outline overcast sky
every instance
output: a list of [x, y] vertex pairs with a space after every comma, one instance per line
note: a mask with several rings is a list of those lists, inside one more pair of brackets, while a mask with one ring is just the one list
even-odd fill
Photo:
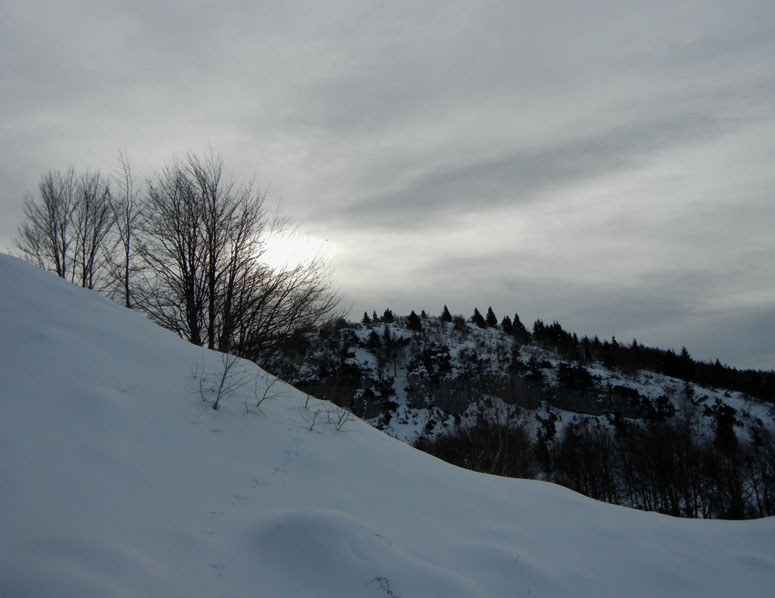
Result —
[[719, 359], [736, 367], [775, 367], [775, 1], [720, 0], [627, 2], [595, 0], [553, 1], [210, 1], [0, 1], [0, 249], [9, 247], [19, 221], [21, 198], [49, 168], [113, 169], [120, 146], [132, 155], [137, 171], [147, 174], [174, 155], [214, 147], [236, 179], [256, 178], [315, 242], [324, 242], [354, 320], [365, 310], [439, 313], [443, 305], [466, 316], [491, 305], [498, 316], [518, 314], [529, 327], [536, 318], [559, 322], [569, 331], [679, 350], [684, 344], [696, 359]]

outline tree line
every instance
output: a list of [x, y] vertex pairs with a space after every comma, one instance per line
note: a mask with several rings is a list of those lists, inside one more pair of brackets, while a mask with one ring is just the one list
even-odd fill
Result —
[[264, 262], [269, 237], [287, 230], [290, 223], [268, 204], [266, 191], [253, 182], [239, 183], [227, 176], [222, 158], [211, 152], [203, 157], [190, 153], [171, 160], [142, 182], [134, 174], [129, 158], [121, 152], [117, 170], [110, 176], [91, 171], [52, 170], [42, 175], [36, 194], [27, 192], [22, 200], [23, 216], [14, 244], [22, 258], [85, 288], [97, 290], [128, 307], [145, 313], [150, 319], [195, 344], [245, 357], [261, 363], [277, 344], [297, 329], [314, 326], [331, 317], [340, 305], [330, 270], [321, 256], [293, 267], [277, 268]]
[[[634, 339], [631, 343], [619, 343], [614, 335], [610, 340], [586, 336], [579, 337], [576, 333], [566, 331], [558, 321], [547, 324], [541, 319], [537, 319], [529, 329], [515, 312], [513, 319], [507, 315], [499, 320], [490, 306], [484, 317], [476, 306], [471, 316], [467, 318], [459, 314], [453, 315], [445, 304], [440, 314], [434, 317], [443, 322], [450, 323], [459, 331], [464, 331], [467, 324], [474, 324], [478, 327], [497, 329], [512, 337], [516, 347], [523, 345], [534, 344], [556, 352], [561, 358], [582, 364], [598, 362], [609, 368], [629, 373], [639, 370], [646, 370], [704, 386], [741, 392], [751, 397], [770, 402], [775, 402], [775, 371], [740, 369], [723, 364], [717, 359], [712, 362], [696, 361], [684, 346], [679, 353], [673, 350], [646, 346]], [[415, 331], [422, 331], [422, 321], [430, 317], [423, 309], [419, 317], [413, 309], [409, 316], [396, 316], [390, 308], [386, 308], [382, 315], [364, 313], [361, 324], [400, 322]]]
[[[507, 315], [499, 320], [490, 306], [484, 317], [476, 306], [471, 316], [453, 315], [445, 304], [437, 319], [453, 324], [458, 330], [464, 330], [466, 325], [470, 323], [482, 328], [499, 329], [513, 338], [516, 346], [534, 344], [557, 352], [562, 358], [579, 363], [600, 363], [607, 367], [628, 373], [640, 370], [646, 370], [705, 386], [738, 391], [755, 398], [775, 403], [775, 370], [766, 371], [747, 369], [742, 370], [723, 364], [717, 358], [713, 363], [694, 360], [685, 346], [679, 351], [646, 346], [634, 339], [631, 343], [619, 343], [615, 337], [602, 341], [597, 337], [579, 336], [574, 332], [566, 331], [557, 320], [549, 324], [538, 318], [528, 330], [516, 312], [513, 319]], [[384, 311], [389, 318], [365, 315], [361, 323], [368, 324], [374, 322], [411, 321], [412, 329], [421, 330], [421, 320], [429, 317], [422, 310], [422, 317], [418, 317], [413, 310], [408, 318], [397, 318], [389, 308]]]
[[689, 419], [650, 421], [643, 425], [616, 417], [610, 426], [591, 418], [572, 420], [558, 434], [551, 411], [536, 435], [532, 434], [516, 410], [505, 417], [484, 416], [471, 427], [459, 427], [436, 437], [420, 436], [414, 446], [448, 462], [477, 471], [504, 476], [538, 479], [554, 482], [601, 501], [682, 517], [703, 518], [748, 519], [775, 515], [775, 439], [765, 426], [755, 427], [751, 439], [739, 440], [732, 427], [736, 425], [734, 409], [724, 405], [711, 407], [715, 421], [713, 433], [707, 434]]

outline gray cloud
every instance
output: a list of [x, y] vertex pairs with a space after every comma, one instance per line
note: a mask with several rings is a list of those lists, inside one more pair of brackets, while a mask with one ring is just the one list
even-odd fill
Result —
[[0, 248], [8, 246], [18, 223], [22, 193], [50, 168], [114, 168], [117, 147], [126, 147], [144, 175], [176, 153], [215, 147], [240, 179], [257, 175], [306, 232], [328, 239], [339, 282], [357, 309], [439, 310], [444, 302], [463, 314], [489, 303], [501, 314], [517, 310], [528, 318], [556, 319], [579, 332], [667, 345], [686, 344], [695, 356], [718, 356], [737, 365], [775, 366], [771, 344], [775, 287], [772, 189], [775, 146], [775, 4], [766, 0], [627, 3], [599, 0], [563, 4], [492, 0], [476, 3], [443, 1], [371, 3], [358, 0], [127, 2], [29, 0], [0, 6]]
[[508, 203], [519, 203], [551, 198], [551, 190], [571, 187], [584, 180], [632, 168], [652, 158], [655, 152], [686, 143], [700, 143], [719, 134], [720, 125], [708, 122], [704, 117], [689, 114], [658, 121], [635, 122], [595, 132], [593, 136], [577, 139], [564, 139], [558, 144], [547, 146], [537, 143], [535, 147], [525, 147], [508, 155], [462, 165], [449, 166], [419, 175], [399, 188], [375, 198], [366, 197], [351, 206], [346, 206], [328, 216], [332, 220], [339, 220], [365, 227], [397, 227], [422, 228], [447, 216], [493, 208]]

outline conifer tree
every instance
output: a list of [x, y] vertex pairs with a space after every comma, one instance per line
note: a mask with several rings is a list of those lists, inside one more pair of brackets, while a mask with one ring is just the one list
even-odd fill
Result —
[[393, 375], [397, 376], [397, 364], [398, 352], [397, 337], [394, 337], [391, 333], [390, 327], [386, 326], [384, 329], [382, 340], [382, 351], [385, 357], [385, 361], [388, 363], [392, 362], [393, 368]]
[[362, 322], [363, 324], [368, 325], [372, 323], [372, 321], [367, 312], [364, 312]]
[[583, 357], [585, 361], [592, 361], [592, 349], [591, 351], [592, 344], [589, 338], [585, 335], [582, 339], [581, 342], [583, 350]]
[[409, 330], [418, 331], [422, 331], [422, 326], [421, 319], [413, 309], [407, 319], [407, 327]]
[[679, 366], [682, 379], [689, 381], [694, 380], [695, 368], [695, 363], [685, 346], [684, 346], [678, 358]]
[[497, 318], [491, 306], [489, 306], [486, 318], [486, 323], [488, 327], [495, 327], [498, 323]]
[[386, 308], [383, 314], [382, 318], [382, 322], [387, 323], [393, 323], [395, 320], [393, 312], [388, 308]]
[[486, 322], [484, 318], [475, 306], [474, 312], [471, 318], [471, 322], [475, 324], [481, 328], [486, 328]]
[[441, 313], [440, 320], [443, 322], [452, 322], [452, 316], [448, 309], [447, 305], [445, 304], [443, 308], [442, 315]]
[[524, 325], [521, 321], [517, 313], [515, 314], [512, 325], [512, 333], [516, 340], [521, 343], [527, 343], [530, 339], [530, 334]]
[[503, 318], [500, 324], [501, 328], [506, 334], [511, 335], [513, 334], [513, 325], [511, 320], [508, 315]]
[[541, 319], [536, 319], [533, 325], [533, 335], [534, 339], [538, 342], [542, 341], [546, 327]]
[[375, 330], [372, 329], [366, 341], [366, 345], [369, 349], [374, 350], [378, 349], [382, 345], [382, 340]]

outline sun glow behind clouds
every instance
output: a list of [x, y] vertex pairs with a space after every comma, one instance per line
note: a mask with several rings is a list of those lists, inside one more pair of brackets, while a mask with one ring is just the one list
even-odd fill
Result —
[[290, 269], [317, 259], [327, 257], [327, 240], [311, 236], [290, 232], [270, 235], [265, 242], [265, 249], [261, 259], [269, 266], [279, 269]]

